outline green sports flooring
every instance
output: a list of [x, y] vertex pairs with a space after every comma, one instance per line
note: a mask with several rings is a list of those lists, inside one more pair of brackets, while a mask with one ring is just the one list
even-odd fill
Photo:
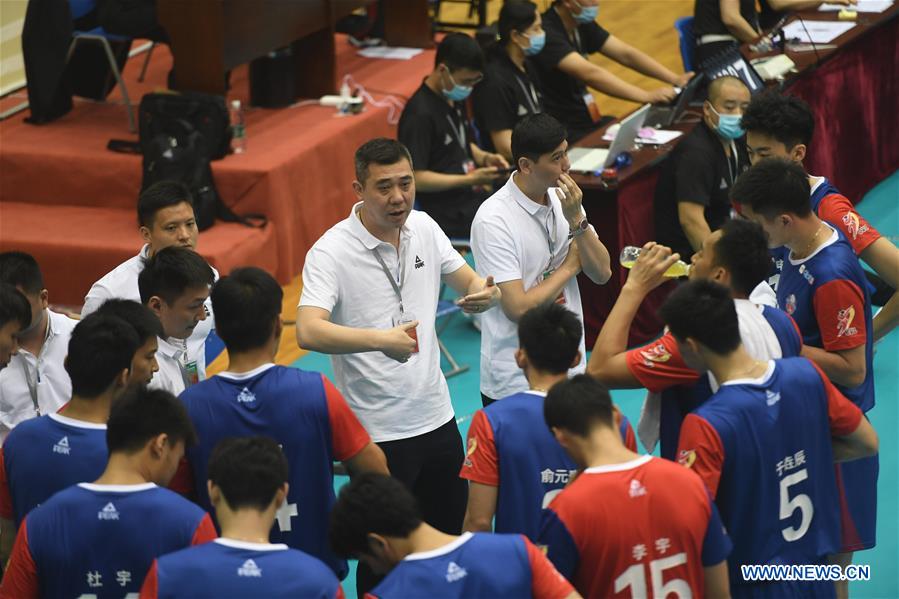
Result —
[[[877, 545], [874, 549], [856, 554], [854, 563], [871, 565], [871, 580], [867, 582], [852, 582], [850, 588], [851, 597], [862, 599], [886, 599], [899, 598], [899, 491], [899, 448], [896, 441], [899, 428], [899, 345], [899, 329], [876, 345], [874, 363], [877, 406], [868, 414], [880, 436], [880, 472], [878, 486], [878, 512]], [[461, 434], [465, 437], [473, 413], [481, 407], [479, 384], [480, 335], [466, 320], [460, 316], [455, 318], [441, 337], [458, 362], [471, 366], [469, 371], [449, 379], [449, 388]], [[868, 193], [859, 205], [859, 212], [884, 235], [899, 245], [899, 171]], [[636, 427], [645, 391], [641, 390], [613, 391], [613, 399]], [[312, 352], [299, 360], [293, 366], [324, 372], [333, 378], [329, 357]], [[356, 598], [354, 564], [350, 574], [342, 584], [348, 599]], [[334, 486], [339, 487], [347, 481], [346, 477], [338, 477]]]

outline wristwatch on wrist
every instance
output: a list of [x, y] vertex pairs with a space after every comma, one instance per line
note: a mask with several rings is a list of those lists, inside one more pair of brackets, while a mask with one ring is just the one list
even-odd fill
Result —
[[569, 239], [572, 239], [584, 233], [588, 229], [589, 225], [588, 219], [584, 216], [579, 223], [570, 229], [568, 236]]

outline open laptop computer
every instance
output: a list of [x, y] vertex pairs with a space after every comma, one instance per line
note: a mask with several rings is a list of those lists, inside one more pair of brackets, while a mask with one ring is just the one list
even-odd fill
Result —
[[693, 77], [681, 91], [671, 104], [662, 106], [653, 106], [650, 110], [646, 118], [645, 124], [652, 127], [659, 128], [664, 128], [673, 125], [687, 108], [695, 96], [698, 90], [702, 87], [704, 75], [700, 73]]
[[591, 173], [613, 165], [616, 158], [620, 153], [632, 150], [639, 131], [643, 126], [651, 105], [646, 104], [627, 117], [622, 121], [614, 139], [608, 149], [602, 148], [593, 148], [577, 147], [569, 149], [568, 155], [571, 165], [570, 170], [576, 172]]

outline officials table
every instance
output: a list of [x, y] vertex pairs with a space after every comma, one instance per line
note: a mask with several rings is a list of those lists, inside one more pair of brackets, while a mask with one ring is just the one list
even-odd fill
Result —
[[[896, 141], [899, 125], [899, 20], [899, 4], [882, 13], [858, 13], [857, 25], [834, 41], [835, 48], [820, 48], [816, 56], [814, 51], [786, 52], [796, 64], [796, 71], [783, 82], [784, 92], [802, 97], [815, 112], [816, 130], [804, 164], [809, 173], [827, 176], [852, 202], [858, 202], [863, 194], [899, 168], [899, 145]], [[660, 164], [683, 137], [661, 147], [647, 146], [632, 152], [633, 164], [619, 170], [617, 183], [609, 188], [597, 177], [575, 174], [574, 179], [583, 190], [585, 211], [612, 256], [612, 278], [605, 286], [597, 286], [582, 274], [579, 278], [583, 306], [587, 347], [591, 348], [627, 277], [627, 271], [618, 264], [620, 249], [627, 245], [640, 246], [654, 239], [653, 200]], [[628, 345], [645, 343], [658, 335], [663, 327], [656, 312], [674, 284], [667, 284], [652, 293], [642, 305], [631, 327]], [[602, 139], [604, 128], [582, 139], [575, 145], [585, 147], [609, 147]], [[792, 17], [807, 20], [835, 20], [838, 14], [808, 11]], [[671, 127], [689, 133], [699, 120], [695, 112], [690, 120]], [[758, 58], [745, 46], [741, 50], [747, 59]]]

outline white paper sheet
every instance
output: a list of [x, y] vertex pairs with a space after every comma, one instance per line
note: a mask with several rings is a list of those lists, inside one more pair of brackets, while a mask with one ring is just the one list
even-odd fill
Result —
[[375, 58], [401, 60], [408, 60], [421, 53], [423, 50], [419, 48], [393, 47], [380, 46], [378, 47], [371, 47], [360, 50], [358, 54], [367, 58]]
[[858, 4], [854, 6], [846, 6], [839, 4], [824, 3], [819, 7], [819, 11], [832, 12], [836, 12], [844, 9], [853, 10], [858, 12], [871, 13], [879, 13], [885, 11], [893, 5], [893, 0], [858, 0]]
[[[636, 142], [643, 144], [663, 145], [683, 135], [683, 132], [679, 131], [658, 129], [654, 129], [650, 127], [645, 127], [640, 129]], [[604, 141], [613, 141], [618, 129], [617, 125], [611, 125], [603, 137]]]
[[804, 27], [803, 22], [796, 20], [784, 27], [784, 34], [788, 40], [797, 39], [801, 42], [807, 43], [824, 44], [829, 43], [853, 28], [856, 24], [853, 22], [804, 20]]

